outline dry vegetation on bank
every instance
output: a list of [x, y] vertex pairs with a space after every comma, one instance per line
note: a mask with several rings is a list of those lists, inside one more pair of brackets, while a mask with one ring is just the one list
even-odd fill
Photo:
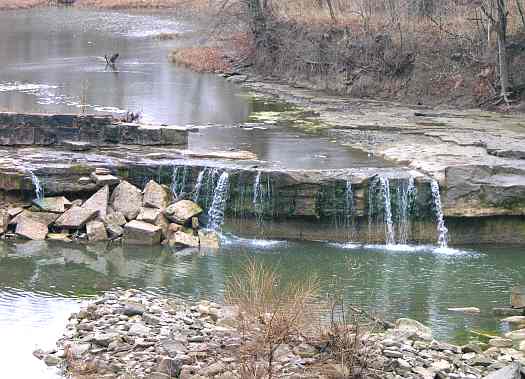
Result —
[[6, 0], [0, 0], [0, 10], [27, 9], [42, 6], [48, 5], [50, 3], [46, 0], [18, 0], [14, 1]]

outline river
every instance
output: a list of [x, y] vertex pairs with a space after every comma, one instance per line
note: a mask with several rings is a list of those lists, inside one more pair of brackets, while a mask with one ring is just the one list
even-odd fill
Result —
[[[238, 274], [248, 259], [254, 259], [276, 267], [286, 281], [301, 280], [309, 276], [318, 276], [322, 284], [319, 302], [339, 291], [346, 301], [358, 304], [391, 320], [401, 316], [414, 318], [431, 326], [437, 338], [459, 342], [467, 341], [469, 329], [503, 332], [507, 328], [491, 315], [491, 307], [508, 305], [510, 287], [525, 280], [523, 248], [472, 246], [450, 249], [436, 249], [431, 246], [392, 248], [323, 242], [273, 241], [240, 238], [225, 233], [220, 251], [207, 253], [190, 251], [176, 253], [164, 248], [137, 248], [101, 245], [89, 246], [43, 242], [0, 243], [0, 355], [2, 378], [53, 378], [60, 375], [32, 356], [34, 348], [50, 348], [60, 335], [69, 314], [79, 308], [79, 303], [114, 287], [133, 288], [166, 295], [221, 300], [228, 279]], [[169, 50], [181, 45], [180, 41], [158, 41], [158, 33], [186, 33], [192, 28], [168, 14], [109, 12], [54, 8], [41, 10], [0, 12], [0, 109], [22, 112], [79, 112], [124, 114], [127, 110], [142, 112], [144, 122], [205, 125], [211, 124], [192, 137], [189, 148], [196, 150], [246, 149], [255, 152], [260, 158], [284, 167], [317, 169], [390, 165], [386, 162], [335, 144], [330, 140], [300, 133], [295, 129], [269, 124], [264, 128], [238, 128], [255, 112], [275, 109], [275, 105], [259, 102], [234, 85], [214, 75], [197, 74], [167, 62]], [[447, 307], [477, 306], [482, 310], [480, 315], [467, 315], [448, 312]], [[118, 72], [105, 66], [103, 55], [119, 52]]]

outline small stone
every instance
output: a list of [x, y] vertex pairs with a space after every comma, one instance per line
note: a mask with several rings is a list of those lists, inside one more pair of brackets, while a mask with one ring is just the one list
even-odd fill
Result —
[[44, 363], [48, 366], [57, 366], [61, 361], [59, 358], [53, 355], [46, 355], [44, 358]]
[[448, 308], [448, 311], [453, 312], [471, 314], [478, 314], [481, 312], [479, 308], [475, 307], [462, 307], [460, 308]]
[[119, 336], [118, 333], [97, 333], [91, 338], [92, 342], [100, 346], [104, 346], [105, 347], [109, 346], [109, 344]]
[[120, 212], [116, 211], [112, 211], [107, 214], [103, 219], [103, 221], [106, 225], [111, 224], [117, 225], [120, 226], [124, 226], [127, 222], [127, 221], [124, 215]]
[[193, 247], [199, 247], [199, 238], [196, 236], [191, 235], [193, 234], [186, 233], [182, 231], [177, 231], [174, 236], [172, 240], [169, 241], [170, 246], [179, 245]]
[[122, 309], [122, 314], [130, 317], [138, 315], [143, 315], [145, 311], [145, 307], [143, 305], [135, 303], [125, 303], [123, 311]]
[[422, 378], [420, 379], [433, 379], [435, 378], [435, 374], [434, 372], [429, 370], [422, 367], [416, 367], [412, 369], [413, 372], [417, 374]]
[[117, 238], [122, 236], [124, 232], [124, 228], [118, 225], [114, 224], [107, 224], [106, 227], [107, 232], [110, 238], [112, 239]]
[[499, 316], [521, 316], [525, 315], [524, 311], [525, 311], [524, 309], [504, 308], [493, 308], [493, 311], [494, 315]]
[[518, 341], [525, 340], [525, 329], [519, 329], [505, 334], [505, 338], [506, 338], [510, 339], [514, 341]]
[[411, 338], [416, 337], [423, 340], [432, 340], [432, 332], [430, 328], [415, 320], [410, 319], [406, 318], [401, 318], [395, 321], [395, 325], [396, 329], [409, 334]]
[[70, 343], [72, 344], [66, 346], [65, 349], [66, 350], [68, 354], [70, 354], [77, 359], [82, 357], [84, 354], [88, 352], [90, 348], [90, 344], [88, 343]]
[[141, 323], [134, 323], [130, 328], [128, 334], [129, 332], [129, 335], [141, 336], [145, 336], [149, 335], [150, 331], [150, 328]]
[[100, 186], [106, 186], [104, 185], [112, 186], [120, 183], [120, 179], [119, 178], [112, 175], [106, 174], [101, 175], [94, 172], [90, 176], [91, 180], [96, 184]]
[[463, 353], [473, 353], [480, 354], [482, 353], [482, 349], [479, 343], [472, 342], [465, 345], [461, 347]]
[[403, 358], [403, 353], [397, 350], [391, 350], [385, 349], [384, 351], [383, 349], [383, 353], [386, 357], [393, 358]]

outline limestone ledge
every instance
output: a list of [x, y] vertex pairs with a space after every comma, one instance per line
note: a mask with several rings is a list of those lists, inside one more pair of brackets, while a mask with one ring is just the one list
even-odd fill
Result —
[[42, 114], [26, 114], [7, 112], [0, 112], [0, 146], [66, 146], [73, 150], [82, 151], [88, 150], [94, 146], [102, 146], [118, 144], [143, 145], [187, 145], [188, 133], [196, 128], [162, 125], [149, 125], [123, 122], [111, 116], [62, 114], [58, 115]]
[[501, 114], [479, 110], [431, 109], [424, 106], [410, 106], [392, 102], [331, 96], [312, 90], [294, 87], [280, 83], [273, 83], [254, 77], [242, 83], [260, 96], [268, 95], [294, 104], [310, 114], [310, 121], [317, 125], [316, 132], [324, 134], [345, 145], [362, 150], [408, 167], [438, 180], [441, 187], [442, 202], [445, 216], [470, 217], [482, 217], [504, 215], [525, 215], [525, 123], [522, 114]]

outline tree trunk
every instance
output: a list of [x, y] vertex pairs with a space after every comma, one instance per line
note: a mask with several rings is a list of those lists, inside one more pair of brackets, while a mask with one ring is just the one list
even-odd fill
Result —
[[506, 9], [505, 0], [497, 0], [498, 21], [497, 24], [498, 52], [500, 75], [501, 97], [508, 103], [508, 93], [510, 86], [506, 41], [507, 19], [507, 13]]

